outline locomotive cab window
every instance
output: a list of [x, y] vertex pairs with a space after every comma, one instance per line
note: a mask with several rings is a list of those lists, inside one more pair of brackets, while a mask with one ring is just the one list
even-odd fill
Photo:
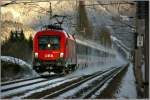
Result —
[[42, 50], [59, 50], [60, 48], [60, 37], [56, 36], [39, 36], [38, 39], [39, 49]]

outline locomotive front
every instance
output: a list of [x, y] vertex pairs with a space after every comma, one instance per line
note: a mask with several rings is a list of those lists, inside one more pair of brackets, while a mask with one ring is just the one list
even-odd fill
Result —
[[50, 30], [48, 31], [42, 31], [37, 33], [34, 38], [33, 45], [34, 43], [33, 48], [33, 69], [34, 69], [38, 72], [50, 71], [60, 73], [63, 69], [63, 68], [65, 65], [65, 58], [64, 60], [65, 56], [64, 54], [65, 50], [65, 37], [63, 33], [61, 32], [59, 32]]

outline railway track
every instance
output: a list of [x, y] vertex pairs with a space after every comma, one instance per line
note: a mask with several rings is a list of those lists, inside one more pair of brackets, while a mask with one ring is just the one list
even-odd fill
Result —
[[99, 75], [101, 75], [106, 72], [110, 70], [107, 70], [103, 72], [98, 72], [92, 75], [87, 76], [79, 79], [77, 80], [75, 80], [69, 84], [65, 87], [63, 87], [57, 90], [55, 88], [55, 91], [54, 91], [49, 94], [42, 97], [40, 98], [42, 99], [46, 99], [56, 97], [65, 92], [76, 87], [89, 80], [90, 80], [95, 77]]
[[40, 76], [36, 77], [28, 78], [23, 79], [19, 79], [11, 81], [3, 82], [2, 81], [1, 86], [3, 86], [15, 83], [27, 81], [35, 79], [40, 78]]
[[[110, 68], [104, 71], [99, 71], [93, 74], [89, 75], [81, 76], [63, 77], [52, 77], [48, 79], [40, 78], [25, 80], [15, 83], [8, 84], [8, 83], [4, 85], [4, 83], [1, 87], [1, 98], [13, 98], [13, 97], [29, 99], [34, 98], [34, 99], [38, 98], [42, 99], [57, 98], [55, 97], [62, 98], [88, 98], [104, 85], [104, 84], [116, 74], [121, 71], [124, 67], [112, 67], [114, 68]], [[79, 89], [75, 91], [74, 90], [74, 89]], [[94, 86], [92, 85], [93, 83], [94, 85]], [[75, 92], [70, 92], [73, 91]]]
[[1, 98], [8, 98], [22, 94], [23, 94], [31, 90], [33, 90], [39, 87], [43, 87], [49, 85], [49, 81], [48, 83], [49, 80], [60, 81], [58, 80], [54, 80], [60, 77], [63, 77], [59, 75], [51, 75], [53, 76], [49, 76], [48, 78], [38, 77], [36, 77], [25, 79], [16, 80], [8, 82], [2, 83], [1, 85], [1, 89], [0, 87], [1, 91]]
[[[22, 79], [18, 79], [11, 81], [3, 82], [2, 81], [1, 86], [5, 86], [11, 84], [16, 84], [16, 83], [28, 81], [41, 78], [44, 77], [42, 78], [49, 77], [55, 77], [56, 75], [54, 74], [52, 75], [42, 75], [35, 77], [28, 78]], [[62, 76], [62, 74], [58, 75], [57, 76], [57, 77], [60, 76]]]
[[[113, 68], [115, 69], [108, 70], [101, 73], [98, 73], [92, 76], [86, 78], [81, 81], [72, 84], [63, 88], [62, 89], [49, 94], [41, 98], [43, 99], [56, 98], [54, 97], [61, 98], [82, 98], [82, 99], [86, 98], [90, 98], [91, 95], [94, 94], [95, 91], [104, 85], [107, 80], [108, 80], [116, 73], [120, 70], [122, 69], [120, 68]], [[91, 85], [89, 85], [87, 84], [91, 83]], [[75, 88], [76, 90], [76, 91], [74, 90]], [[71, 94], [72, 92], [72, 96]]]

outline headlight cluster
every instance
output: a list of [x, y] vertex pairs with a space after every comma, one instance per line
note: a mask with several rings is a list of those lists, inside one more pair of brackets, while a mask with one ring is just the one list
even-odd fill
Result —
[[62, 51], [60, 54], [60, 58], [61, 58], [65, 55], [64, 54]]
[[35, 58], [38, 58], [38, 52], [35, 52], [34, 55]]
[[[64, 53], [62, 51], [60, 54], [60, 58], [63, 58], [64, 57]], [[35, 52], [34, 55], [35, 58], [38, 58], [38, 52]], [[48, 56], [49, 56], [49, 55], [48, 54]], [[53, 55], [52, 54], [52, 56], [53, 56]]]

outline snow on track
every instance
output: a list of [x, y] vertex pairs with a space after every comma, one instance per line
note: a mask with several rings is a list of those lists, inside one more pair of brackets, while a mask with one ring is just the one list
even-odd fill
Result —
[[135, 80], [136, 82], [133, 70], [133, 64], [131, 63], [130, 62], [127, 73], [126, 74], [121, 83], [120, 87], [117, 91], [121, 91], [119, 92], [120, 93], [116, 92], [115, 96], [117, 96], [115, 97], [120, 99], [121, 98], [131, 98], [129, 99], [133, 98], [137, 98], [137, 94], [136, 85]]
[[72, 95], [72, 96], [80, 90], [86, 87], [91, 83], [96, 80], [103, 77], [103, 75], [110, 73], [111, 70], [112, 72], [113, 67], [112, 69], [106, 72], [107, 73], [102, 73], [101, 75], [97, 76], [94, 78], [86, 82], [75, 88], [71, 90], [66, 92], [67, 93], [62, 94], [58, 97], [56, 98], [64, 98]]
[[1, 87], [2, 92], [4, 90], [6, 90], [17, 87], [24, 85], [27, 85], [32, 83], [39, 82], [46, 80], [47, 79], [41, 78], [37, 79], [34, 79], [29, 81], [21, 82], [13, 84], [6, 85]]
[[[20, 59], [14, 57], [8, 56], [1, 56], [0, 58], [2, 61], [6, 61], [18, 64], [23, 67], [27, 66], [28, 67], [31, 69], [31, 65]], [[26, 66], [23, 66], [24, 65]]]
[[[43, 88], [44, 87], [48, 88], [46, 86], [50, 87], [49, 86], [51, 87], [56, 86], [63, 83], [63, 82], [70, 81], [75, 78], [73, 77], [68, 78], [62, 77], [64, 78], [58, 78], [50, 80], [47, 80], [47, 81], [34, 84], [26, 86], [19, 88], [4, 92], [1, 93], [1, 98], [2, 98], [15, 95], [20, 93], [24, 93], [28, 91], [34, 90], [35, 88], [35, 90], [39, 89], [40, 92]], [[60, 84], [55, 84], [58, 83]]]
[[80, 77], [73, 77], [69, 79], [65, 79], [58, 81], [52, 82], [52, 83], [44, 87], [36, 89], [37, 90], [32, 90], [27, 93], [25, 93], [25, 94], [21, 96], [15, 97], [13, 98], [24, 98], [29, 96], [35, 93], [41, 92], [45, 90], [47, 90], [54, 87], [58, 86], [65, 83], [79, 78]]

